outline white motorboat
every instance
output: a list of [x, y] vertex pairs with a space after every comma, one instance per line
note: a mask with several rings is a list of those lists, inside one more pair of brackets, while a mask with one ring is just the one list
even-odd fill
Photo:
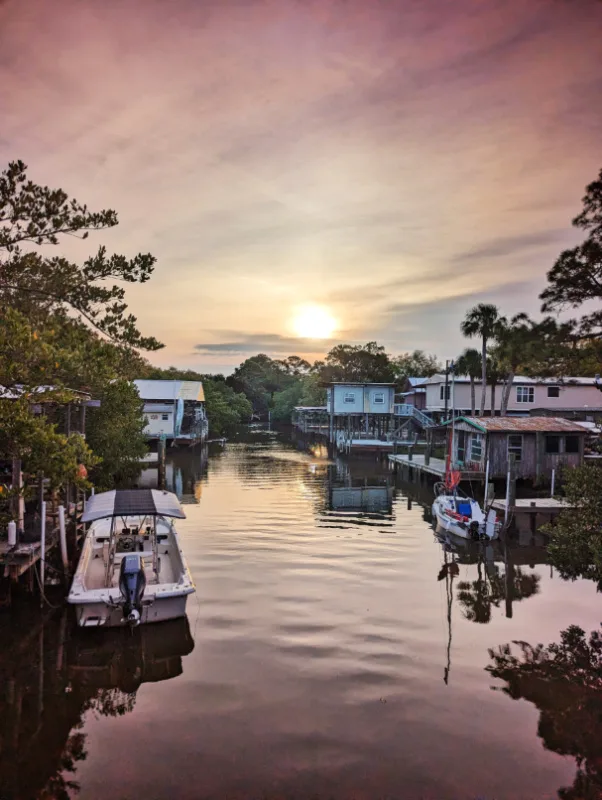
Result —
[[116, 490], [94, 495], [87, 502], [82, 521], [91, 524], [85, 538], [81, 555], [67, 601], [75, 607], [78, 625], [82, 627], [114, 627], [159, 622], [184, 616], [188, 594], [195, 592], [195, 587], [180, 545], [173, 520], [186, 517], [176, 496], [168, 492], [150, 489]]
[[436, 496], [432, 506], [432, 512], [440, 529], [466, 539], [495, 539], [499, 534], [500, 524], [497, 520], [495, 512], [492, 508], [486, 515], [476, 500], [463, 494], [456, 488], [452, 490], [447, 488], [443, 482], [435, 485]]

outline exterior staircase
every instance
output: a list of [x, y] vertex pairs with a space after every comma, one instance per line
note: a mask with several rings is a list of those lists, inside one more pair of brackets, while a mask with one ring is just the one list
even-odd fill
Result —
[[432, 427], [434, 423], [430, 417], [420, 410], [410, 404], [402, 404], [394, 404], [394, 417], [404, 418], [404, 422], [413, 419], [423, 428]]

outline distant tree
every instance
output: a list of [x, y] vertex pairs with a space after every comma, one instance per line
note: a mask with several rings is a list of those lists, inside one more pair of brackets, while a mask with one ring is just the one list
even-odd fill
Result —
[[91, 470], [90, 478], [98, 488], [108, 490], [127, 483], [137, 477], [140, 471], [140, 460], [148, 450], [146, 439], [143, 433], [146, 423], [142, 412], [143, 404], [134, 385], [128, 381], [120, 380], [109, 383], [99, 397], [101, 403], [99, 408], [90, 408], [88, 414], [86, 440], [101, 461]]
[[253, 408], [251, 403], [244, 393], [236, 391], [226, 383], [222, 376], [204, 376], [203, 381], [206, 403], [206, 410], [209, 423], [209, 431], [211, 436], [222, 436], [232, 434], [238, 425], [249, 421], [253, 412]]
[[[556, 311], [571, 307], [576, 308], [588, 301], [600, 301], [602, 297], [602, 169], [597, 180], [588, 185], [583, 201], [583, 210], [573, 221], [573, 225], [587, 232], [587, 236], [582, 244], [574, 248], [563, 251], [552, 268], [547, 274], [548, 286], [539, 297], [543, 300], [542, 311]], [[586, 339], [599, 339], [602, 335], [602, 311], [597, 310], [584, 316], [579, 325], [580, 335]]]
[[480, 416], [484, 414], [487, 384], [487, 343], [493, 339], [503, 318], [499, 315], [499, 309], [494, 305], [481, 303], [469, 310], [461, 325], [461, 333], [468, 338], [480, 337], [482, 345], [481, 351], [482, 367], [481, 379], [482, 383], [480, 410]]
[[272, 407], [273, 397], [276, 392], [282, 391], [293, 383], [295, 378], [282, 367], [280, 363], [263, 354], [259, 354], [246, 359], [225, 381], [237, 392], [243, 392], [250, 401], [256, 414], [265, 415]]
[[573, 785], [559, 790], [558, 795], [562, 800], [598, 800], [602, 795], [602, 639], [601, 631], [593, 631], [588, 640], [584, 631], [577, 626], [571, 626], [562, 632], [560, 643], [533, 646], [523, 641], [513, 642], [520, 655], [515, 655], [511, 646], [507, 645], [488, 651], [492, 662], [486, 669], [495, 678], [505, 682], [505, 687], [491, 687], [516, 700], [526, 700], [534, 704], [540, 712], [538, 732], [547, 750], [576, 758], [578, 769]]
[[367, 383], [372, 382], [395, 382], [395, 370], [392, 363], [383, 346], [379, 346], [376, 342], [370, 342], [362, 346], [356, 346], [344, 344], [338, 345], [331, 349], [325, 359], [324, 365], [320, 370], [320, 377], [325, 382], [339, 381]]
[[455, 361], [455, 374], [462, 376], [468, 376], [470, 380], [471, 402], [471, 415], [475, 416], [476, 409], [475, 382], [481, 375], [482, 364], [481, 360], [481, 356], [477, 350], [472, 348], [467, 348], [462, 353]]
[[25, 314], [33, 325], [38, 326], [53, 313], [72, 311], [115, 343], [153, 351], [163, 346], [153, 337], [143, 337], [138, 330], [136, 317], [127, 313], [124, 288], [117, 284], [106, 286], [104, 282], [111, 279], [128, 283], [148, 281], [154, 268], [155, 258], [149, 254], [140, 254], [131, 259], [118, 255], [109, 256], [103, 246], [80, 266], [61, 257], [46, 258], [32, 248], [47, 245], [56, 245], [64, 235], [87, 238], [90, 231], [113, 227], [118, 224], [116, 212], [109, 210], [92, 212], [75, 200], [70, 200], [64, 191], [41, 186], [27, 179], [25, 163], [15, 160], [0, 175], [0, 310], [10, 306]]
[[285, 372], [295, 376], [308, 374], [312, 368], [311, 364], [306, 360], [295, 355], [293, 355], [281, 360], [277, 360], [276, 363], [280, 365]]
[[443, 368], [436, 356], [425, 353], [425, 351], [417, 349], [412, 352], [406, 352], [391, 359], [397, 382], [401, 383], [410, 377], [429, 377], [441, 372]]
[[565, 470], [563, 477], [565, 481], [564, 490], [568, 508], [560, 513], [553, 526], [549, 526], [548, 531], [550, 535], [549, 553], [552, 561], [563, 578], [573, 580], [582, 577], [595, 581], [602, 592], [602, 468], [590, 465], [580, 467]]
[[277, 421], [289, 422], [293, 411], [296, 406], [316, 406], [325, 405], [326, 397], [326, 389], [320, 385], [319, 375], [311, 374], [301, 376], [288, 388], [274, 395], [273, 419]]

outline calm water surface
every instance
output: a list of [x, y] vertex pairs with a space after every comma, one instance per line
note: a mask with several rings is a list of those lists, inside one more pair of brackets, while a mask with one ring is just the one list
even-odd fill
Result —
[[[0, 747], [0, 796], [107, 798], [425, 798], [552, 798], [576, 780], [576, 754], [593, 783], [602, 773], [602, 728], [599, 689], [590, 715], [588, 702], [566, 703], [572, 679], [513, 697], [501, 690], [509, 684], [485, 670], [493, 663], [488, 651], [517, 639], [532, 644], [558, 642], [562, 631], [575, 623], [588, 632], [599, 627], [602, 605], [592, 582], [565, 583], [552, 573], [540, 541], [524, 537], [510, 548], [446, 543], [436, 539], [426, 510], [377, 462], [330, 462], [322, 449], [301, 450], [283, 436], [259, 431], [211, 452], [208, 464], [199, 452], [172, 455], [168, 478], [186, 504], [187, 519], [178, 526], [198, 591], [189, 603], [188, 621], [115, 637], [75, 635], [60, 611], [31, 633], [19, 619], [2, 629], [3, 732]], [[153, 482], [149, 471], [140, 482]]]

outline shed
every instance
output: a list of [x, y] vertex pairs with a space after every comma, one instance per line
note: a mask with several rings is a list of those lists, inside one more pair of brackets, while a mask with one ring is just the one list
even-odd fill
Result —
[[[583, 464], [585, 439], [588, 433], [581, 424], [559, 417], [458, 417], [454, 422], [453, 463], [466, 472], [484, 473], [489, 459], [489, 474], [492, 479], [505, 477], [508, 469], [508, 458], [511, 453], [515, 456], [517, 478], [538, 482], [551, 480], [552, 471], [564, 466], [574, 467]], [[450, 420], [445, 427], [451, 430], [452, 424]]]
[[135, 380], [134, 383], [144, 404], [144, 413], [147, 424], [145, 432], [149, 438], [158, 438], [162, 436], [172, 439], [197, 441], [206, 438], [208, 425], [205, 410], [205, 399], [202, 381], [162, 380]]

